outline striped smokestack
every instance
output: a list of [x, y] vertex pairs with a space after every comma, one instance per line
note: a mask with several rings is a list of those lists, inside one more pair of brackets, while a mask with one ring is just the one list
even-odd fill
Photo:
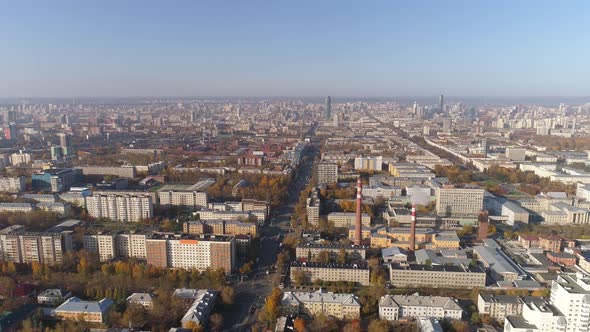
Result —
[[362, 183], [360, 177], [357, 182], [357, 190], [356, 209], [355, 232], [354, 244], [358, 246], [362, 245], [361, 244], [362, 238]]
[[416, 222], [416, 206], [417, 205], [413, 204], [411, 210], [411, 226], [410, 231], [409, 248], [411, 251], [415, 250], [415, 242]]

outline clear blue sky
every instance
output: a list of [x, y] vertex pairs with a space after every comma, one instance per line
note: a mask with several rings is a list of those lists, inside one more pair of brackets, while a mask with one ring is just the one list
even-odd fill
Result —
[[430, 96], [442, 93], [453, 96], [590, 96], [590, 1], [513, 1], [453, 1], [449, 0], [415, 1], [337, 1], [319, 0], [307, 1], [251, 0], [221, 1], [29, 1], [4, 1], [0, 8], [0, 97], [162, 96]]

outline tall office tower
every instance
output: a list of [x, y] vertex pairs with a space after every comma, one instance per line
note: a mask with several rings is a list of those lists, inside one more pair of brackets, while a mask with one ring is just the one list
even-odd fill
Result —
[[338, 116], [339, 115], [335, 114], [333, 116], [333, 125], [334, 127], [338, 127], [339, 125], [339, 121]]
[[324, 112], [324, 116], [327, 120], [328, 119], [331, 117], [331, 97], [329, 96], [326, 98]]
[[415, 101], [414, 101], [412, 110], [412, 114], [416, 116], [417, 116], [418, 108], [417, 102]]
[[357, 181], [357, 187], [356, 210], [355, 229], [355, 233], [354, 244], [360, 247], [362, 239], [362, 183], [360, 177]]
[[236, 113], [237, 118], [240, 119], [241, 119], [241, 111], [240, 106], [237, 106]]
[[9, 140], [13, 140], [17, 138], [17, 129], [16, 124], [12, 122], [6, 126], [4, 130], [5, 138], [5, 139]]
[[442, 93], [439, 98], [439, 107], [440, 111], [444, 113], [445, 109], [444, 111], [444, 96]]

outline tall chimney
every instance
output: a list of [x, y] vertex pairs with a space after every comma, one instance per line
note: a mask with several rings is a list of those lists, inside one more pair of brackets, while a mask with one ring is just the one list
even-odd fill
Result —
[[411, 210], [411, 221], [410, 234], [409, 245], [409, 249], [413, 251], [415, 250], [415, 241], [416, 221], [416, 206], [417, 205], [413, 204]]
[[356, 210], [355, 231], [355, 235], [354, 244], [358, 246], [362, 245], [361, 244], [362, 236], [362, 183], [360, 177], [357, 182], [357, 189]]

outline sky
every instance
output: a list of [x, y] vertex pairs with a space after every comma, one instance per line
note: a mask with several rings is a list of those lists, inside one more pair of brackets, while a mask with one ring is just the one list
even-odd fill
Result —
[[1, 0], [0, 7], [0, 98], [17, 97], [274, 96], [351, 96], [378, 97], [447, 95], [455, 96], [590, 96], [590, 1], [501, 0], [487, 1], [420, 0], [408, 1], [255, 0], [169, 1], [59, 1]]

